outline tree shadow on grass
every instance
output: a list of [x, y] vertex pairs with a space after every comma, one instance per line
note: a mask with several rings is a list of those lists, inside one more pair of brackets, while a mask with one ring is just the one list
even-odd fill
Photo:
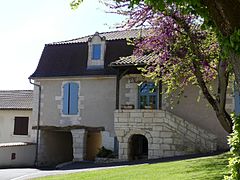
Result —
[[224, 154], [217, 156], [216, 156], [213, 158], [209, 158], [207, 161], [202, 159], [194, 160], [188, 160], [191, 161], [191, 166], [188, 167], [186, 171], [186, 173], [191, 173], [193, 176], [190, 178], [201, 180], [206, 180], [206, 179], [210, 180], [223, 179], [224, 175], [227, 175], [228, 171], [228, 166], [227, 168], [228, 163], [228, 159], [230, 156], [230, 154], [228, 153], [224, 153]]

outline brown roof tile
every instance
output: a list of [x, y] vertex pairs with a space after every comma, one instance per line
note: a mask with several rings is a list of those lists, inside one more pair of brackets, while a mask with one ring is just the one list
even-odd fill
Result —
[[153, 60], [152, 56], [148, 55], [144, 56], [135, 56], [131, 55], [133, 56], [122, 57], [118, 58], [120, 59], [110, 63], [111, 68], [112, 67], [129, 66], [141, 66], [146, 65], [152, 62]]
[[[114, 31], [108, 32], [104, 32], [100, 33], [96, 32], [97, 33], [102, 37], [105, 37], [107, 41], [108, 40], [117, 40], [124, 39], [135, 38], [143, 36], [147, 33], [147, 31], [138, 29], [134, 29], [132, 30]], [[54, 42], [47, 45], [50, 45], [66, 44], [79, 43], [88, 42], [88, 39], [92, 37], [94, 35], [89, 35], [87, 36], [78, 38], [70, 40], [62, 41], [58, 42]]]
[[11, 109], [16, 109], [18, 110], [23, 109], [30, 110], [32, 109], [33, 91], [31, 90], [9, 90], [5, 91], [0, 91], [0, 109], [4, 110]]

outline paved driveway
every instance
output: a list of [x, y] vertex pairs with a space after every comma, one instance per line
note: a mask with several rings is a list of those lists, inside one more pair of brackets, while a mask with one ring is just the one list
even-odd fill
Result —
[[[118, 166], [113, 166], [109, 167], [105, 167], [87, 168], [82, 169], [64, 170], [43, 170], [31, 168], [22, 168], [4, 169], [0, 169], [0, 180], [26, 180], [39, 177], [52, 175], [63, 174], [73, 173], [85, 171], [99, 170], [103, 169], [112, 168], [120, 167]], [[121, 167], [123, 167], [122, 165]]]
[[0, 179], [3, 180], [8, 180], [15, 179], [19, 177], [24, 177], [26, 175], [35, 173], [39, 172], [39, 170], [32, 168], [12, 168], [10, 169], [0, 169]]

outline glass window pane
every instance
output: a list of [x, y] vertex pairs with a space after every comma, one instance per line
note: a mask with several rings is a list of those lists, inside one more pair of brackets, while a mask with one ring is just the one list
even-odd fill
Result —
[[28, 135], [28, 129], [29, 117], [15, 117], [14, 126], [14, 135]]
[[139, 89], [139, 108], [142, 109], [156, 109], [157, 107], [157, 88], [154, 83], [150, 82], [146, 83], [141, 84], [141, 85]]
[[92, 47], [92, 59], [95, 60], [99, 60], [101, 57], [101, 44], [93, 44]]
[[143, 83], [140, 87], [140, 93], [148, 93], [148, 84], [147, 83]]
[[152, 109], [156, 109], [156, 96], [149, 96], [149, 105], [151, 108]]
[[156, 92], [156, 86], [152, 83], [150, 84], [149, 85], [149, 93], [151, 94]]
[[147, 104], [147, 96], [140, 96], [140, 109], [145, 109], [145, 107]]

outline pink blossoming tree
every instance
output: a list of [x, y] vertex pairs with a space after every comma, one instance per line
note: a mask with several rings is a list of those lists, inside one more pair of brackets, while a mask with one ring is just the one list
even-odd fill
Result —
[[[219, 121], [227, 132], [232, 132], [232, 121], [230, 116], [226, 111], [225, 107], [226, 101], [226, 95], [231, 68], [227, 59], [220, 55], [222, 50], [218, 42], [217, 36], [211, 28], [203, 29], [204, 20], [194, 13], [189, 13], [189, 6], [174, 4], [164, 4], [164, 10], [159, 11], [155, 5], [150, 3], [159, 1], [134, 1], [122, 0], [112, 4], [106, 4], [117, 13], [125, 15], [129, 18], [121, 28], [129, 29], [134, 28], [143, 28], [148, 34], [132, 41], [135, 47], [134, 55], [139, 56], [151, 56], [151, 62], [141, 69], [144, 76], [150, 78], [157, 83], [161, 81], [166, 86], [166, 92], [169, 96], [178, 94], [181, 95], [187, 85], [197, 85], [214, 110]], [[213, 91], [213, 82], [217, 82], [217, 88]], [[73, 6], [81, 1], [75, 0]]]
[[[145, 35], [132, 41], [135, 47], [134, 54], [136, 56], [151, 56], [151, 61], [145, 67], [141, 69], [143, 75], [151, 79], [157, 83], [161, 81], [166, 88], [166, 92], [170, 98], [173, 93], [175, 98], [177, 94], [181, 95], [187, 85], [197, 85], [201, 90], [204, 96], [208, 101], [214, 110], [219, 121], [223, 127], [227, 132], [231, 132], [232, 128], [232, 121], [230, 116], [226, 111], [225, 107], [226, 101], [226, 95], [230, 71], [228, 61], [220, 57], [220, 50], [216, 35], [211, 29], [202, 30], [202, 18], [192, 14], [183, 14], [184, 8], [178, 6], [173, 4], [168, 6], [163, 12], [155, 11], [149, 6], [144, 3], [140, 3], [134, 6], [129, 10], [127, 7], [129, 6], [129, 1], [123, 2], [122, 0], [121, 3], [113, 4], [108, 5], [118, 13], [129, 16], [126, 22], [121, 28], [131, 29], [132, 28], [143, 28], [144, 33]], [[217, 82], [217, 87], [215, 92], [212, 87]]]

